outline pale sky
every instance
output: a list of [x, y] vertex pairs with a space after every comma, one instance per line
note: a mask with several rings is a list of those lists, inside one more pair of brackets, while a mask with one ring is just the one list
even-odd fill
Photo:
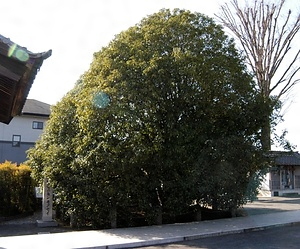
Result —
[[[200, 12], [211, 17], [218, 13], [220, 4], [223, 4], [226, 0], [110, 0], [51, 0], [47, 1], [39, 0], [10, 0], [1, 2], [0, 27], [0, 34], [25, 47], [33, 53], [42, 52], [52, 49], [52, 56], [45, 60], [33, 84], [28, 97], [50, 104], [55, 104], [71, 89], [82, 74], [88, 69], [93, 57], [93, 53], [105, 46], [119, 33], [140, 22], [141, 19], [158, 11], [163, 8], [177, 8]], [[290, 97], [291, 104], [285, 114], [285, 122], [279, 126], [279, 130], [286, 128], [289, 132], [287, 136], [291, 143], [297, 145], [297, 151], [300, 147], [300, 137], [298, 111], [300, 107], [300, 86], [295, 88]], [[287, 0], [300, 10], [298, 0]]]

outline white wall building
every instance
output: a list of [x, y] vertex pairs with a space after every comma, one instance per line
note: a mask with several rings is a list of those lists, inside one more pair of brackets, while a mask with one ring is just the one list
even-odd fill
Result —
[[0, 123], [0, 163], [6, 160], [19, 164], [25, 162], [27, 159], [26, 151], [33, 146], [43, 131], [50, 114], [50, 105], [36, 100], [27, 99], [23, 108], [21, 115], [14, 117], [8, 125], [6, 124]]

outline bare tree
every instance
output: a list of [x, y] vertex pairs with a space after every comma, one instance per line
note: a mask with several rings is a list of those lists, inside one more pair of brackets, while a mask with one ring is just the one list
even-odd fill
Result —
[[[292, 10], [287, 10], [285, 17], [283, 17], [286, 0], [274, 1], [278, 4], [272, 3], [268, 4], [263, 0], [254, 0], [252, 5], [243, 7], [239, 5], [240, 0], [233, 0], [228, 4], [221, 6], [221, 13], [217, 17], [220, 22], [232, 32], [238, 39], [244, 51], [247, 60], [252, 70], [256, 80], [257, 86], [265, 99], [269, 100], [271, 96], [278, 102], [292, 87], [300, 81], [298, 75], [300, 68], [300, 48], [299, 43], [295, 43], [295, 38], [300, 28], [300, 16], [299, 9], [297, 14], [292, 16]], [[271, 150], [270, 127], [270, 116], [262, 129], [262, 145], [264, 149]], [[292, 43], [296, 46], [292, 50]]]

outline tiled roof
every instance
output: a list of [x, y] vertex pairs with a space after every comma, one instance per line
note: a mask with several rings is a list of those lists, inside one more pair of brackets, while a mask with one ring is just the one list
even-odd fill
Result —
[[49, 104], [32, 99], [27, 99], [25, 103], [22, 111], [22, 115], [30, 115], [45, 116], [49, 117], [50, 113], [50, 109], [51, 107]]
[[19, 115], [21, 112], [36, 75], [44, 60], [51, 56], [52, 51], [51, 50], [41, 53], [32, 53], [24, 47], [22, 47], [13, 42], [9, 39], [1, 35], [0, 36], [0, 122], [8, 124], [14, 116]]
[[272, 153], [275, 159], [275, 164], [278, 166], [300, 166], [300, 154], [297, 152], [293, 152], [277, 151], [279, 152], [274, 152]]

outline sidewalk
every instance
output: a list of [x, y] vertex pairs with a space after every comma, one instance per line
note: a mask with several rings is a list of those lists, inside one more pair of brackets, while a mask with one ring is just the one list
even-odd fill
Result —
[[60, 249], [99, 248], [128, 248], [161, 244], [201, 238], [205, 237], [236, 233], [241, 233], [249, 231], [265, 229], [276, 226], [285, 226], [300, 223], [300, 210], [279, 212], [242, 217], [189, 223], [156, 226], [101, 230], [83, 231], [46, 234], [41, 234], [21, 236], [0, 237], [0, 249], [30, 249], [41, 248], [45, 249], [50, 248]]

